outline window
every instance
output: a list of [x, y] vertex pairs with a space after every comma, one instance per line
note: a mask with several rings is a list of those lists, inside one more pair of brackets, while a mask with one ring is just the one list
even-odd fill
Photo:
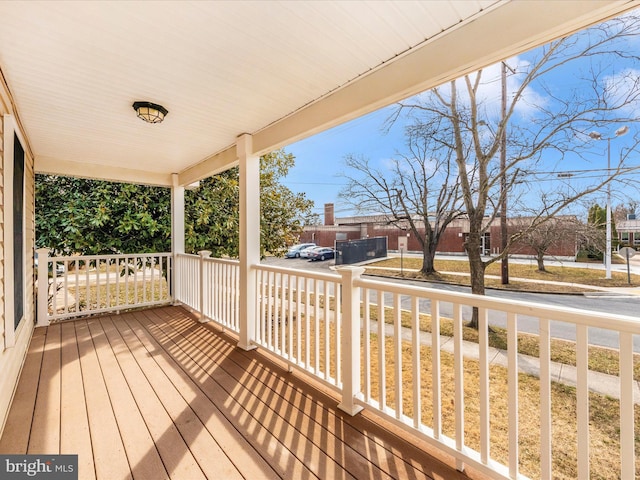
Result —
[[25, 171], [26, 155], [24, 147], [25, 143], [16, 125], [12, 115], [7, 114], [2, 117], [4, 151], [2, 158], [4, 172], [3, 183], [4, 188], [3, 195], [4, 222], [3, 237], [4, 244], [5, 280], [4, 284], [5, 298], [3, 315], [4, 323], [4, 348], [12, 348], [15, 344], [15, 334], [18, 327], [25, 316], [26, 284], [26, 273], [25, 202]]
[[16, 134], [14, 134], [14, 157], [13, 180], [13, 269], [14, 276], [13, 278], [14, 286], [14, 326], [16, 329], [24, 314], [24, 206], [24, 150]]
[[630, 242], [629, 241], [629, 232], [621, 232], [620, 235], [620, 241], [624, 243]]

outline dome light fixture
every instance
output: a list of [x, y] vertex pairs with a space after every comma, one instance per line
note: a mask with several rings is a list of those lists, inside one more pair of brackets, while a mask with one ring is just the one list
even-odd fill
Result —
[[163, 121], [165, 116], [168, 114], [168, 110], [160, 105], [148, 102], [135, 101], [132, 106], [138, 117], [145, 121], [149, 123], [159, 123]]

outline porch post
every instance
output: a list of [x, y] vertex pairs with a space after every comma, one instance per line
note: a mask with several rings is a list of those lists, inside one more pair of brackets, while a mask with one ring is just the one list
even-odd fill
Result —
[[204, 311], [205, 301], [205, 296], [208, 296], [211, 289], [209, 284], [208, 287], [210, 288], [205, 288], [205, 278], [204, 271], [205, 259], [210, 257], [212, 252], [207, 250], [198, 251], [199, 259], [199, 319], [200, 323], [205, 323], [209, 321], [206, 316]]
[[342, 291], [342, 318], [341, 347], [342, 351], [341, 362], [343, 388], [342, 389], [342, 400], [337, 407], [352, 416], [360, 412], [364, 408], [354, 402], [355, 398], [360, 392], [360, 376], [361, 372], [360, 353], [360, 318], [361, 288], [354, 284], [366, 270], [361, 267], [343, 267], [336, 270], [342, 275], [341, 287]]
[[[37, 327], [44, 327], [49, 326], [48, 313], [48, 298], [50, 287], [49, 283], [48, 270], [49, 256], [50, 250], [47, 248], [40, 248], [36, 250], [38, 258], [37, 277], [37, 298], [36, 311]], [[53, 285], [53, 295], [57, 294], [57, 289]]]
[[252, 266], [260, 262], [260, 157], [253, 154], [252, 136], [248, 134], [243, 134], [238, 137], [236, 146], [239, 163], [240, 189], [239, 244], [240, 267], [239, 276], [239, 339], [238, 346], [246, 351], [254, 348], [257, 297], [256, 278], [256, 273]]
[[177, 274], [177, 254], [185, 252], [185, 233], [184, 224], [185, 220], [184, 209], [184, 187], [180, 185], [178, 181], [179, 177], [178, 174], [172, 174], [171, 201], [171, 243], [172, 263], [170, 276], [171, 288], [171, 295], [174, 305], [177, 300], [177, 281], [181, 281]]

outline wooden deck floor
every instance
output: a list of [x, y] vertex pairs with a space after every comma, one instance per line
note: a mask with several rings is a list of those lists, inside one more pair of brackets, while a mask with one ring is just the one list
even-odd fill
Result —
[[235, 339], [209, 324], [199, 324], [181, 307], [167, 307], [64, 323], [36, 329], [0, 445], [0, 453], [79, 454], [79, 479], [198, 479], [327, 478], [429, 478], [456, 479], [469, 478], [424, 451], [419, 442], [403, 440], [391, 427], [383, 428], [379, 419], [370, 413], [349, 417], [336, 408], [337, 400], [296, 373], [292, 373], [260, 351], [245, 352], [235, 347]]

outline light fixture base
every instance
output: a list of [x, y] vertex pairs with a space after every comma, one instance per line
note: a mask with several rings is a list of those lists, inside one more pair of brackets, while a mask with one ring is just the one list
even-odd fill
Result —
[[145, 121], [149, 123], [159, 123], [163, 121], [165, 116], [168, 114], [168, 110], [162, 106], [154, 103], [143, 101], [135, 101], [132, 106], [136, 113], [138, 117]]

